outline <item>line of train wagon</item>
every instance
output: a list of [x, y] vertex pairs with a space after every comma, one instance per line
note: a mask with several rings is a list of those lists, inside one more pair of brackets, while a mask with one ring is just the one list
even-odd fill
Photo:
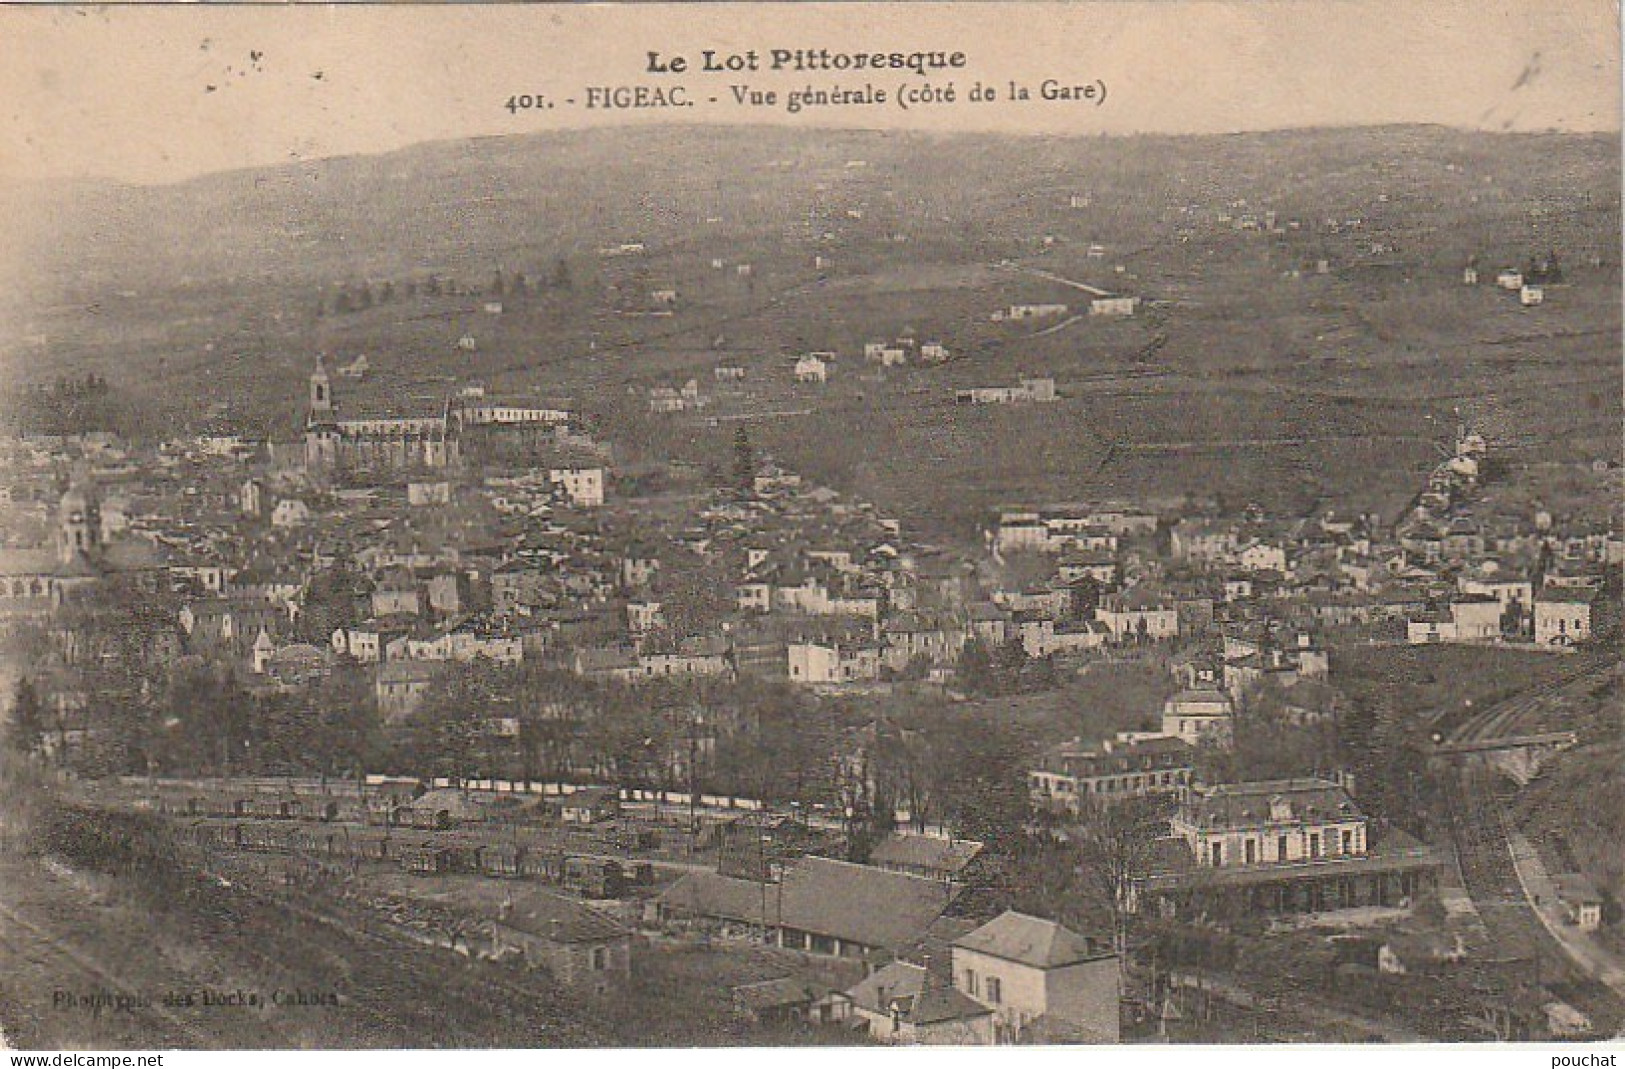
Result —
[[405, 792], [341, 793], [328, 794], [221, 792], [159, 790], [137, 794], [141, 801], [167, 815], [192, 818], [224, 818], [331, 823], [355, 823], [422, 830], [443, 830], [498, 822], [558, 824], [558, 815], [538, 799], [507, 799], [512, 803], [499, 809], [475, 804], [454, 791], [436, 791], [416, 796]]
[[232, 796], [216, 794], [188, 794], [160, 793], [152, 800], [157, 811], [171, 816], [201, 818], [232, 818], [333, 823], [351, 822], [431, 829], [446, 829], [456, 824], [447, 811], [429, 811], [388, 800], [365, 799], [354, 796]]
[[534, 879], [566, 888], [589, 898], [620, 898], [632, 888], [654, 883], [653, 866], [647, 862], [626, 862], [510, 843], [455, 841], [431, 834], [406, 838], [383, 831], [315, 827], [280, 821], [233, 820], [205, 817], [184, 825], [184, 836], [197, 846], [254, 853], [298, 855], [323, 859], [396, 864], [403, 871], [418, 875], [470, 874], [496, 878]]

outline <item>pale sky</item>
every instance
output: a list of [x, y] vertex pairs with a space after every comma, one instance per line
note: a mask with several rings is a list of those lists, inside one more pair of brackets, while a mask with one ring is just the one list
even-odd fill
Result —
[[[631, 122], [774, 122], [788, 125], [1042, 133], [1223, 132], [1287, 127], [1422, 122], [1491, 130], [1609, 130], [1620, 128], [1619, 12], [1613, 0], [1312, 0], [1257, 0], [1251, 3], [1113, 0], [1064, 4], [691, 4], [479, 6], [0, 8], [0, 178], [100, 177], [143, 182], [171, 182], [207, 172], [327, 156], [386, 151], [422, 141]], [[965, 69], [930, 79], [955, 85], [961, 101], [952, 107], [825, 109], [789, 116], [781, 109], [744, 109], [727, 104], [729, 84], [779, 89], [872, 83], [894, 90], [908, 75], [778, 74], [651, 76], [645, 72], [647, 50], [697, 55], [703, 49], [961, 50], [969, 57]], [[1012, 77], [1036, 87], [1043, 78], [1106, 82], [1106, 104], [967, 104], [962, 97], [977, 79], [1002, 89]], [[595, 84], [681, 84], [702, 101], [696, 107], [653, 112], [591, 111], [561, 103]], [[560, 101], [553, 109], [511, 114], [501, 105], [517, 93], [541, 93]]]

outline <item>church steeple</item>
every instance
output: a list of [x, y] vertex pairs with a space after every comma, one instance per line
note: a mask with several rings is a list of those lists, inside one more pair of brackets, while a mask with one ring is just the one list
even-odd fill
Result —
[[333, 403], [330, 380], [327, 373], [323, 357], [319, 353], [315, 368], [309, 379], [310, 415], [312, 419], [329, 419], [333, 414]]
[[57, 548], [59, 561], [66, 565], [79, 556], [92, 557], [98, 552], [100, 540], [99, 505], [94, 487], [85, 471], [77, 471], [61, 500], [58, 511]]

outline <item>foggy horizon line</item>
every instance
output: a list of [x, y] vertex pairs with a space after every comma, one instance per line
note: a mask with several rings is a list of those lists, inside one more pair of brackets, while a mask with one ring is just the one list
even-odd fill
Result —
[[259, 163], [252, 162], [173, 177], [145, 178], [88, 172], [29, 175], [0, 173], [0, 182], [21, 190], [60, 182], [156, 190], [245, 173], [275, 171], [355, 160], [379, 160], [429, 148], [470, 143], [606, 133], [621, 135], [650, 131], [671, 132], [688, 130], [760, 132], [773, 131], [919, 138], [933, 140], [976, 138], [1059, 141], [1123, 141], [1135, 139], [1210, 140], [1235, 137], [1389, 130], [1435, 130], [1509, 138], [1519, 137], [1614, 138], [1625, 136], [1625, 124], [1610, 127], [1511, 129], [1433, 121], [1392, 121], [1263, 126], [1219, 131], [1089, 131], [1067, 132], [1025, 130], [915, 129], [854, 126], [805, 122], [654, 121], [650, 120], [497, 133], [470, 134], [460, 137], [432, 137], [377, 151], [342, 152]]

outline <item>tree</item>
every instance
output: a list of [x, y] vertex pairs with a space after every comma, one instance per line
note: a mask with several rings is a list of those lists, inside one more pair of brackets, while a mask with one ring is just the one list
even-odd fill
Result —
[[250, 702], [232, 670], [222, 671], [195, 658], [178, 664], [168, 677], [166, 689], [158, 703], [160, 737], [154, 740], [154, 749], [167, 771], [232, 775], [250, 743]]
[[336, 629], [348, 627], [358, 621], [357, 599], [365, 589], [365, 578], [345, 559], [339, 558], [332, 567], [312, 575], [299, 618], [295, 624], [295, 634], [302, 641], [325, 646]]
[[961, 651], [956, 670], [960, 685], [972, 695], [991, 695], [997, 692], [997, 681], [995, 677], [993, 659], [987, 645], [979, 638], [973, 637], [966, 641]]
[[754, 492], [755, 458], [747, 427], [742, 423], [736, 427], [733, 446], [734, 458], [734, 486], [741, 496], [749, 497]]
[[341, 667], [310, 693], [314, 707], [311, 769], [326, 777], [354, 777], [373, 766], [382, 751], [381, 723], [376, 706], [375, 692], [367, 672], [359, 667]]
[[29, 677], [24, 676], [18, 682], [13, 701], [6, 739], [8, 744], [13, 751], [26, 756], [38, 752], [43, 742], [44, 730], [44, 713], [42, 704], [34, 684]]
[[992, 844], [1018, 836], [1025, 825], [1029, 807], [1026, 791], [1026, 764], [1020, 743], [1008, 726], [983, 713], [938, 712], [930, 737], [929, 779], [931, 791], [939, 801], [940, 812], [958, 835]]
[[1070, 609], [1073, 620], [1085, 621], [1093, 619], [1101, 597], [1100, 583], [1091, 575], [1082, 575], [1070, 585]]
[[1325, 773], [1343, 765], [1343, 753], [1336, 724], [1341, 710], [1340, 699], [1323, 684], [1299, 683], [1289, 690], [1272, 680], [1250, 690], [1228, 737], [1205, 738], [1198, 747], [1197, 768], [1206, 782], [1258, 781], [1293, 778]]
[[1142, 797], [1107, 803], [1085, 800], [1077, 826], [1069, 831], [1069, 838], [1076, 848], [1080, 881], [1084, 896], [1104, 907], [1111, 917], [1114, 950], [1118, 953], [1121, 995], [1129, 956], [1131, 925], [1137, 911], [1136, 884], [1150, 870], [1156, 841], [1164, 825], [1156, 802]]
[[420, 705], [407, 720], [397, 750], [397, 763], [402, 767], [458, 781], [489, 770], [492, 755], [487, 745], [487, 725], [499, 696], [508, 692], [513, 682], [510, 672], [479, 659], [470, 663], [451, 663], [430, 685]]

